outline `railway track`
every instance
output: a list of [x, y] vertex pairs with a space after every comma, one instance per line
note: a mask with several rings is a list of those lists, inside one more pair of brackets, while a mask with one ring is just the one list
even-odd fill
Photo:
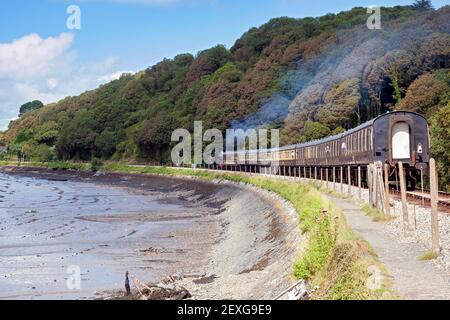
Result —
[[[419, 205], [425, 207], [431, 207], [431, 201], [430, 190], [426, 189], [423, 189], [423, 193], [421, 188], [417, 188], [413, 191], [407, 192], [407, 200], [410, 204]], [[439, 211], [450, 214], [450, 193], [442, 191], [439, 191], [438, 196], [439, 198], [438, 203], [438, 207]], [[253, 172], [230, 171], [215, 169], [211, 169], [203, 168], [203, 170], [212, 171], [239, 173], [244, 173], [250, 175], [257, 175], [266, 176], [266, 174], [258, 172]], [[390, 195], [397, 200], [400, 200], [402, 194], [396, 188], [391, 186], [390, 191]], [[284, 175], [269, 175], [273, 177], [277, 177], [281, 179], [285, 178], [292, 179], [297, 179], [299, 178], [292, 175], [282, 176]], [[367, 190], [367, 186], [362, 186], [363, 189]], [[357, 186], [352, 183], [352, 187], [357, 187]], [[329, 184], [333, 181], [328, 180]], [[346, 182], [343, 183], [347, 186]], [[324, 182], [327, 180], [321, 180]], [[339, 184], [339, 182], [336, 183]]]
[[[408, 202], [415, 204], [429, 207], [431, 204], [431, 200], [430, 191], [426, 189], [422, 190], [417, 188], [415, 191], [411, 191], [406, 193]], [[450, 193], [439, 191], [438, 198], [438, 209], [443, 212], [450, 213]], [[401, 198], [401, 192], [395, 189], [390, 190], [391, 195], [393, 195], [397, 198]]]

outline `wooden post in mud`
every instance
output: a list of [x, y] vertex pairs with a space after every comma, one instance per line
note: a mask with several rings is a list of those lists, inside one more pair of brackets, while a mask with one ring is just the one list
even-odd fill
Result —
[[125, 296], [129, 296], [131, 293], [131, 291], [129, 279], [129, 273], [130, 272], [126, 271], [125, 278]]
[[340, 169], [340, 192], [343, 193], [343, 166], [341, 166]]
[[399, 166], [400, 186], [401, 195], [402, 209], [404, 232], [406, 233], [410, 230], [409, 219], [407, 203], [406, 194], [406, 181], [404, 169], [403, 164], [402, 162], [399, 162]]
[[348, 166], [348, 171], [347, 169], [348, 173], [348, 195], [352, 196], [351, 195], [351, 185], [352, 187], [351, 180], [351, 168], [352, 167]]
[[384, 176], [385, 202], [386, 213], [389, 218], [391, 215], [390, 204], [389, 185], [389, 164], [385, 164], [384, 167]]
[[440, 253], [439, 233], [438, 214], [438, 179], [435, 159], [430, 159], [430, 185], [431, 207], [431, 228], [432, 248], [432, 252], [436, 254]]
[[361, 166], [358, 166], [358, 197], [359, 201], [362, 201], [362, 197], [361, 182]]

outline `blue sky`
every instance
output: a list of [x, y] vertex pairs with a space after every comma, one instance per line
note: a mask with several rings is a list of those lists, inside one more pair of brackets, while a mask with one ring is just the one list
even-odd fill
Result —
[[[410, 4], [413, 0], [386, 1], [382, 0], [246, 0], [77, 0], [2, 0], [0, 6], [0, 129], [4, 129], [8, 122], [15, 117], [21, 104], [33, 99], [40, 99], [46, 103], [53, 102], [67, 95], [75, 95], [116, 77], [120, 72], [141, 70], [163, 59], [184, 52], [194, 53], [220, 43], [230, 47], [239, 36], [251, 27], [261, 25], [273, 17], [286, 16], [296, 17], [319, 16], [330, 12], [334, 13], [357, 6], [367, 7], [373, 5], [392, 6], [400, 4]], [[66, 10], [70, 4], [77, 4], [81, 10], [81, 30], [68, 30], [66, 26], [67, 15]], [[433, 4], [437, 7], [450, 4], [450, 0], [434, 0]]]

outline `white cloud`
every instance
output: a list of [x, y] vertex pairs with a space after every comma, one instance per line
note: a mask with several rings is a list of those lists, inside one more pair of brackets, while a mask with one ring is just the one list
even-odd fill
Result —
[[125, 71], [120, 71], [111, 73], [106, 75], [101, 76], [99, 79], [100, 81], [104, 82], [108, 82], [119, 79], [123, 74], [126, 74], [130, 73], [132, 74], [136, 72], [132, 71], [129, 71], [123, 70]]
[[58, 81], [57, 80], [53, 78], [49, 78], [47, 81], [47, 85], [49, 89], [53, 89], [58, 85]]
[[38, 100], [42, 101], [46, 103], [58, 101], [65, 97], [64, 94], [60, 94], [54, 93], [47, 91], [42, 90], [38, 86], [27, 83], [16, 83], [14, 87], [16, 92], [21, 96], [24, 101]]
[[52, 61], [63, 54], [71, 45], [75, 35], [68, 33], [63, 33], [56, 37], [50, 37], [46, 39], [42, 39], [38, 34], [31, 34], [15, 40], [12, 43], [0, 44], [0, 77], [7, 77], [11, 78], [18, 77], [32, 77], [47, 71]]
[[87, 64], [78, 62], [76, 53], [71, 48], [74, 41], [74, 35], [63, 33], [58, 36], [42, 39], [37, 33], [25, 36], [8, 43], [0, 43], [0, 130], [6, 129], [9, 122], [16, 118], [21, 105], [32, 100], [40, 100], [45, 104], [56, 102], [67, 96], [77, 95], [87, 90], [91, 90], [102, 84], [120, 77], [125, 71], [118, 71], [118, 59], [114, 57], [107, 57], [101, 61]]

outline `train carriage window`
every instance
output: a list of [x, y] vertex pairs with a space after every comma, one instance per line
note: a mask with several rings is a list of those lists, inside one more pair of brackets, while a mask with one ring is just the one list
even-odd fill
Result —
[[344, 154], [347, 155], [348, 147], [348, 136], [346, 136], [344, 142], [344, 147], [343, 145], [344, 149]]
[[360, 134], [359, 130], [356, 134], [356, 152], [359, 152], [360, 150]]
[[348, 149], [348, 154], [351, 154], [352, 150], [352, 147], [351, 134], [348, 138], [348, 147], [347, 151]]
[[363, 152], [364, 150], [364, 130], [361, 130], [360, 135], [360, 151]]
[[350, 135], [350, 152], [353, 153], [354, 151], [354, 134]]
[[372, 150], [370, 148], [370, 128], [368, 128], [367, 131], [366, 142], [367, 140], [367, 149], [368, 151]]
[[357, 139], [358, 141], [358, 152], [360, 152], [362, 148], [361, 147], [361, 131], [358, 131]]
[[368, 152], [370, 149], [370, 129], [368, 129], [370, 128], [366, 129], [366, 148]]
[[351, 138], [351, 134], [349, 137], [348, 135], [348, 140], [347, 149], [349, 154], [351, 153], [352, 149]]
[[363, 132], [363, 139], [362, 137], [363, 145], [363, 150], [364, 152], [367, 151], [367, 142], [366, 135], [367, 129], [364, 129]]
[[350, 153], [353, 153], [354, 151], [354, 135], [352, 135], [354, 134], [350, 135]]
[[362, 144], [363, 140], [362, 142], [363, 136], [362, 131], [359, 131], [358, 138], [358, 151], [361, 152], [363, 148], [362, 146], [363, 142]]
[[362, 148], [365, 153], [366, 150], [366, 129], [364, 129], [362, 133]]

